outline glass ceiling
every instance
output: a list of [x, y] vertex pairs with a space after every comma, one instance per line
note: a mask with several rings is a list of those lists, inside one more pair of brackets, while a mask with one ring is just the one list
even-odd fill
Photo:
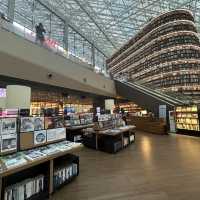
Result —
[[66, 17], [76, 25], [82, 31], [97, 44], [106, 55], [109, 56], [134, 35], [153, 17], [160, 13], [179, 8], [185, 8], [189, 9], [195, 14], [196, 22], [200, 23], [200, 0], [39, 0], [42, 2], [51, 4], [54, 7], [64, 16]]
[[[42, 19], [48, 22], [48, 18], [52, 17], [52, 26], [55, 26], [55, 31], [50, 33], [59, 41], [63, 41], [63, 34], [62, 30], [64, 25], [60, 19], [65, 21], [85, 38], [91, 43], [93, 43], [102, 53], [108, 57], [112, 55], [116, 50], [132, 37], [153, 17], [163, 12], [171, 10], [183, 8], [190, 9], [194, 14], [199, 29], [200, 27], [200, 0], [15, 0], [16, 13], [14, 14], [20, 13], [26, 21], [26, 24], [30, 23], [30, 25], [39, 21]], [[35, 9], [30, 7], [33, 1], [39, 3], [56, 14], [55, 16], [51, 17], [48, 13], [42, 12], [41, 7], [37, 8], [37, 4], [35, 2]], [[28, 7], [35, 10], [34, 12], [36, 17], [31, 16]], [[0, 0], [1, 4], [9, 0]]]

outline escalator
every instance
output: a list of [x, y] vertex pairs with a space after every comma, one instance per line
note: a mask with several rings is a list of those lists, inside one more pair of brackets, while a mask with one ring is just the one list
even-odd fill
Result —
[[175, 106], [181, 105], [185, 104], [185, 102], [165, 94], [161, 93], [149, 88], [136, 83], [117, 81], [119, 80], [115, 80], [116, 90], [118, 95], [128, 100], [130, 100], [134, 102], [140, 106], [152, 112], [156, 115], [158, 116], [159, 114], [159, 106], [162, 105], [166, 105], [167, 110], [173, 110]]

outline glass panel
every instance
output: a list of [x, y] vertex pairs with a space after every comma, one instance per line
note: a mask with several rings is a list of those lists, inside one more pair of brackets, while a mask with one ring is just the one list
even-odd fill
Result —
[[6, 17], [8, 13], [8, 0], [0, 0], [0, 12], [4, 14]]

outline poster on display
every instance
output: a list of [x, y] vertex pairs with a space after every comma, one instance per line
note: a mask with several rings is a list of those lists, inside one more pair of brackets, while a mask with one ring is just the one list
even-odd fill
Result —
[[44, 117], [34, 117], [34, 129], [35, 131], [44, 130], [45, 126], [44, 128]]
[[65, 139], [66, 137], [66, 129], [64, 128], [60, 128], [56, 129], [51, 129], [47, 130], [47, 142], [57, 141], [58, 140]]
[[55, 127], [53, 117], [45, 117], [45, 129], [54, 129]]
[[53, 123], [55, 128], [60, 128], [64, 127], [64, 118], [61, 116], [56, 116], [58, 117], [53, 117]]
[[9, 134], [7, 135], [2, 135], [1, 138], [1, 152], [4, 153], [10, 151], [12, 151], [17, 149], [17, 134]]
[[175, 115], [175, 111], [169, 111], [169, 118], [170, 132], [172, 133], [176, 133], [176, 128]]
[[55, 140], [57, 140], [56, 129], [48, 129], [47, 132], [47, 142], [57, 141]]
[[41, 130], [39, 131], [34, 131], [34, 143], [35, 145], [42, 144], [46, 143], [46, 130]]
[[65, 139], [66, 137], [66, 129], [64, 128], [59, 128], [57, 129], [56, 130], [57, 140]]
[[21, 119], [20, 132], [33, 132], [34, 130], [34, 118], [32, 117], [22, 117]]
[[1, 133], [2, 135], [5, 134], [11, 134], [16, 133], [17, 126], [16, 122], [16, 118], [4, 118], [0, 120]]

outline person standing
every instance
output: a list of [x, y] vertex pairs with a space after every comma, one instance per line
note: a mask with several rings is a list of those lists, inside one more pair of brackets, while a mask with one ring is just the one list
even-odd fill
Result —
[[36, 25], [35, 29], [36, 27], [36, 42], [39, 41], [40, 41], [40, 44], [43, 44], [45, 40], [44, 33], [46, 33], [46, 30], [44, 28], [42, 23], [39, 23], [39, 25]]

